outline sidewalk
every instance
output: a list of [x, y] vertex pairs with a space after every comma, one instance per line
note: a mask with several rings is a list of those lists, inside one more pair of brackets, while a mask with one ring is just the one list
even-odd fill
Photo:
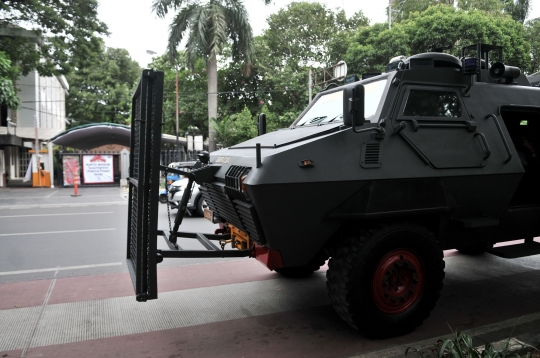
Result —
[[[120, 273], [0, 284], [0, 356], [15, 357], [326, 357], [385, 357], [400, 356], [408, 346], [432, 344], [441, 336], [450, 337], [449, 325], [454, 329], [472, 332], [481, 339], [500, 339], [508, 337], [515, 322], [521, 315], [520, 328], [540, 327], [540, 260], [532, 258], [515, 261], [506, 261], [487, 255], [474, 259], [453, 253], [447, 257], [447, 277], [442, 297], [432, 315], [414, 332], [405, 336], [383, 340], [369, 340], [347, 326], [333, 311], [325, 289], [325, 268], [306, 279], [288, 279], [268, 270], [254, 259], [158, 269], [159, 299], [143, 303], [135, 302], [131, 280], [127, 273]], [[462, 276], [462, 272], [468, 272], [467, 278]]]

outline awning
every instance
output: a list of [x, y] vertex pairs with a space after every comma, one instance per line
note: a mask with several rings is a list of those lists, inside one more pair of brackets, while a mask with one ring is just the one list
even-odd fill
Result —
[[[94, 123], [75, 127], [58, 134], [51, 139], [52, 143], [81, 150], [89, 150], [103, 145], [114, 144], [130, 147], [131, 131], [129, 126], [111, 123]], [[177, 140], [175, 136], [164, 134], [162, 137], [162, 143], [168, 143], [175, 144]], [[186, 146], [186, 139], [179, 136], [179, 145]]]

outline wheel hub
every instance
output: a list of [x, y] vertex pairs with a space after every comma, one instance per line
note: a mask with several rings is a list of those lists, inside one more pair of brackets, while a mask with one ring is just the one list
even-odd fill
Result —
[[424, 275], [422, 263], [417, 255], [412, 251], [404, 249], [397, 249], [390, 252], [383, 257], [377, 266], [375, 270], [372, 287], [372, 291], [375, 304], [382, 311], [389, 314], [398, 314], [407, 310], [417, 301], [421, 294], [424, 284]]

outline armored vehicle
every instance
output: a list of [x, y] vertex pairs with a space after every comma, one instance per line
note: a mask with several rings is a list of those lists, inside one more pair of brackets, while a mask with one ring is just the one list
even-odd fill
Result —
[[[540, 233], [540, 203], [538, 149], [540, 138], [540, 88], [532, 87], [519, 68], [503, 65], [501, 46], [478, 44], [463, 48], [461, 58], [435, 51], [400, 59], [389, 72], [321, 92], [289, 128], [266, 133], [264, 115], [259, 118], [260, 135], [243, 143], [202, 156], [195, 169], [188, 173], [178, 172], [189, 178], [188, 188], [197, 182], [208, 206], [204, 216], [221, 226], [214, 234], [179, 232], [189, 194], [186, 188], [172, 229], [157, 229], [157, 204], [159, 172], [159, 153], [163, 73], [145, 70], [133, 99], [128, 241], [127, 257], [138, 301], [157, 298], [156, 265], [167, 257], [255, 257], [270, 269], [289, 276], [305, 276], [318, 269], [328, 258], [327, 287], [335, 310], [350, 325], [369, 337], [389, 337], [410, 332], [427, 318], [440, 296], [444, 275], [443, 250], [456, 249], [467, 254], [488, 253], [506, 258], [540, 254], [540, 243], [533, 241]], [[177, 238], [196, 238], [205, 248], [200, 250], [181, 250]], [[157, 250], [157, 237], [164, 237], [170, 250]], [[514, 240], [514, 245], [493, 245]], [[237, 250], [222, 250], [228, 243]]]

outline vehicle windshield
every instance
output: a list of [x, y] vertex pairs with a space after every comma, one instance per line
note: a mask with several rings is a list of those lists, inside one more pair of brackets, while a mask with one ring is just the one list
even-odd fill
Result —
[[[329, 93], [321, 96], [305, 114], [301, 118], [296, 124], [295, 127], [303, 126], [316, 125], [324, 123], [343, 122], [343, 91]], [[378, 107], [387, 82], [387, 78], [369, 83], [364, 85], [365, 93], [365, 105], [364, 114], [366, 118], [373, 116], [375, 114]]]
[[343, 113], [343, 91], [337, 91], [321, 96], [304, 115], [296, 125], [296, 126], [315, 125], [322, 123], [327, 123], [335, 121], [342, 121]]

